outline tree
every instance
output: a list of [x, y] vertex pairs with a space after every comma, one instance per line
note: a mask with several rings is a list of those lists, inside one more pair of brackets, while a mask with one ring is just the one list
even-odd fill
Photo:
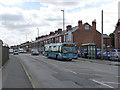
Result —
[[111, 44], [113, 48], [115, 47], [114, 38], [114, 33], [110, 33], [109, 35], [111, 38]]

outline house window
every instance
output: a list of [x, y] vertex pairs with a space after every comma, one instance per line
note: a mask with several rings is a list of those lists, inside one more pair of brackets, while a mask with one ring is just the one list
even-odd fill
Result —
[[89, 25], [85, 25], [85, 30], [89, 30]]

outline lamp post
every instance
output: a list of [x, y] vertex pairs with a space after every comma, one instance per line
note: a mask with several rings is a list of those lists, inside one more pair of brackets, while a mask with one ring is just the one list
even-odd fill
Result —
[[65, 29], [64, 26], [65, 28], [65, 23], [64, 14], [64, 10], [60, 10], [63, 12], [63, 29], [64, 41], [65, 43]]
[[[39, 51], [39, 38], [37, 43], [38, 45], [38, 53]], [[38, 39], [39, 37], [39, 28], [37, 28], [38, 32]]]

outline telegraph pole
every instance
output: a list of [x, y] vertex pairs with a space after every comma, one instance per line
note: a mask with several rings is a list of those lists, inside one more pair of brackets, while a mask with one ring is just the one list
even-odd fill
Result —
[[26, 35], [26, 43], [27, 41], [27, 33]]
[[39, 36], [39, 28], [37, 28], [38, 32], [38, 38]]
[[101, 59], [103, 59], [103, 9], [102, 11], [102, 16], [101, 29]]

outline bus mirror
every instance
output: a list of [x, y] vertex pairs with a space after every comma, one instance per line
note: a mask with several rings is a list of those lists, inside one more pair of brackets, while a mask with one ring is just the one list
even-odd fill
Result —
[[61, 50], [60, 48], [60, 52], [61, 54]]

